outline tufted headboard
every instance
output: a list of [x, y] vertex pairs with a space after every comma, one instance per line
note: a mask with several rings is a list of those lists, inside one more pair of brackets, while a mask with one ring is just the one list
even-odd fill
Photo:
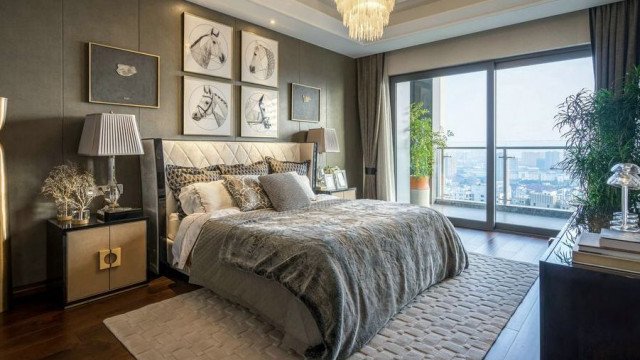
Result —
[[311, 160], [308, 177], [314, 185], [316, 154], [316, 145], [312, 143], [214, 141], [186, 140], [143, 139], [144, 154], [141, 158], [141, 169], [143, 208], [145, 215], [149, 217], [148, 246], [147, 250], [149, 267], [152, 272], [159, 273], [162, 262], [166, 261], [166, 239], [168, 219], [171, 213], [176, 212], [176, 203], [173, 195], [166, 184], [165, 167], [170, 164], [184, 166], [203, 167], [220, 164], [249, 164], [263, 159], [268, 156], [283, 161], [298, 161]]

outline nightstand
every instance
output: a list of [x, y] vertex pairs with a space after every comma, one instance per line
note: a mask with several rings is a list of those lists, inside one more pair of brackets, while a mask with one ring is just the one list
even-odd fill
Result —
[[65, 306], [93, 299], [117, 292], [147, 282], [147, 272], [146, 242], [147, 234], [147, 217], [137, 218], [103, 223], [92, 217], [88, 225], [73, 225], [66, 223], [59, 223], [54, 219], [47, 221], [47, 272], [52, 294]]
[[355, 187], [342, 190], [324, 190], [316, 189], [316, 194], [323, 194], [332, 195], [341, 198], [349, 200], [354, 200], [358, 197], [356, 197], [356, 193], [357, 189]]

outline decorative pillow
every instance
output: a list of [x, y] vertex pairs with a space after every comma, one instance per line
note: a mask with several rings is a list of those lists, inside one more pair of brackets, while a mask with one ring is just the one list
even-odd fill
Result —
[[225, 181], [225, 185], [233, 198], [236, 205], [242, 211], [248, 211], [262, 209], [271, 208], [272, 204], [260, 183], [257, 176], [242, 176], [222, 175]]
[[259, 161], [249, 165], [242, 164], [230, 165], [221, 164], [217, 166], [219, 170], [222, 175], [264, 175], [268, 174], [269, 170], [267, 163], [264, 161]]
[[291, 174], [295, 174], [297, 179], [305, 192], [309, 198], [309, 199], [313, 201], [316, 200], [316, 195], [313, 190], [310, 183], [310, 179], [305, 175], [300, 175], [294, 172], [291, 172]]
[[291, 172], [286, 173], [280, 173], [260, 176], [258, 179], [272, 203], [274, 208], [278, 211], [285, 211], [299, 209], [309, 207], [311, 202], [307, 194], [301, 184], [297, 174]]
[[203, 183], [195, 183], [182, 188], [179, 198], [183, 210], [186, 214], [201, 213], [210, 213], [218, 210], [235, 207], [233, 199], [224, 184], [224, 180]]
[[166, 165], [166, 172], [167, 184], [171, 190], [177, 202], [177, 208], [178, 212], [182, 217], [186, 215], [181, 206], [179, 197], [182, 188], [195, 183], [216, 181], [217, 180], [221, 180], [221, 175], [216, 166], [212, 166], [204, 168], [188, 167], [172, 165]]
[[301, 162], [287, 161], [282, 161], [269, 157], [264, 157], [269, 166], [271, 173], [279, 173], [296, 172], [297, 174], [307, 176], [309, 167], [311, 162], [309, 160]]

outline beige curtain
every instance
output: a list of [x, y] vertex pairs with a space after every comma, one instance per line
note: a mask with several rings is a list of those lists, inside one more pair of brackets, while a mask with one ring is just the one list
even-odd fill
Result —
[[358, 106], [365, 172], [364, 179], [363, 197], [367, 199], [377, 199], [377, 187], [376, 183], [379, 133], [380, 123], [380, 101], [383, 82], [384, 54], [377, 54], [357, 59], [356, 61], [357, 69], [357, 82]]
[[591, 40], [594, 63], [596, 89], [608, 88], [618, 92], [621, 88], [626, 74], [640, 63], [640, 0], [627, 0], [590, 9], [590, 18]]
[[388, 65], [385, 60], [383, 76], [383, 81], [380, 92], [379, 111], [379, 128], [377, 168], [377, 177], [376, 181], [377, 187], [377, 198], [381, 200], [390, 201], [396, 201], [395, 171], [395, 167], [392, 120], [391, 115], [391, 104], [388, 71]]

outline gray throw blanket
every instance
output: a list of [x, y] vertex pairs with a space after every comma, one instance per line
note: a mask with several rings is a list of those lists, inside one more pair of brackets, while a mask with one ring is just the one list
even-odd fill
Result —
[[305, 355], [311, 358], [344, 359], [363, 346], [400, 310], [416, 296], [430, 286], [458, 274], [468, 266], [467, 255], [453, 226], [445, 216], [428, 208], [405, 204], [368, 200], [345, 201], [333, 200], [314, 204], [308, 209], [284, 212], [258, 211], [211, 220], [203, 227], [192, 257], [192, 276], [197, 276], [213, 264], [207, 255], [197, 253], [207, 241], [221, 242], [218, 260], [278, 282], [287, 288], [308, 307], [316, 322], [323, 338], [323, 344], [315, 348], [308, 349]]

